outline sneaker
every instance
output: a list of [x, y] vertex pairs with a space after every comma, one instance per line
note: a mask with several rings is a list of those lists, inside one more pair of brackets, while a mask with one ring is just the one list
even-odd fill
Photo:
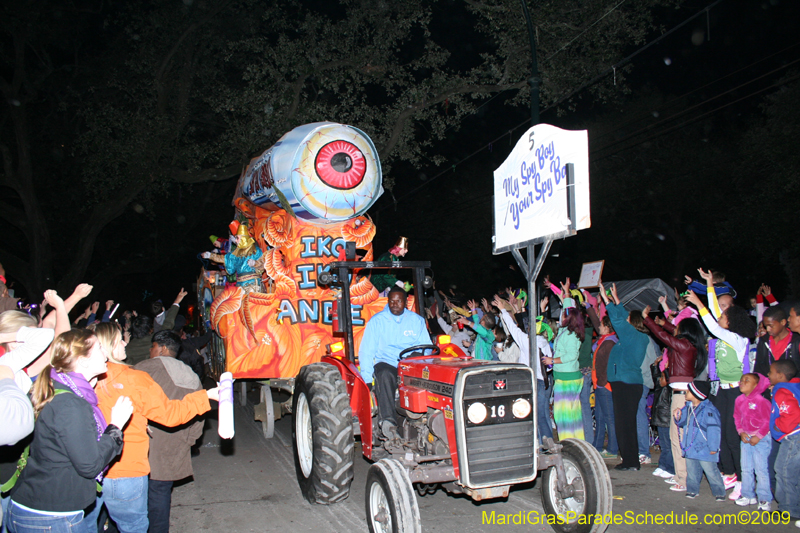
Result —
[[672, 474], [666, 471], [662, 470], [662, 473], [658, 476], [664, 479], [670, 478], [674, 477], [674, 474]]
[[725, 496], [719, 496], [715, 498], [715, 501], [720, 502], [725, 502], [726, 499]]
[[641, 454], [640, 456], [639, 454], [639, 463], [642, 464], [651, 464], [651, 458], [645, 455]]
[[800, 520], [796, 520], [798, 521], [795, 521], [795, 526], [798, 528], [800, 528]]
[[677, 482], [674, 476], [664, 479], [665, 482], [672, 485], [677, 484]]
[[670, 490], [678, 492], [686, 492], [686, 487], [682, 485], [675, 483], [670, 488]]
[[754, 505], [758, 503], [756, 499], [757, 498], [749, 498], [743, 496], [735, 500], [735, 504], [739, 506], [745, 506]]
[[737, 481], [737, 477], [734, 473], [733, 475], [722, 475], [725, 488], [725, 490], [729, 490], [732, 489]]
[[758, 505], [758, 510], [760, 511], [764, 511], [771, 512], [771, 502], [767, 501], [760, 501]]
[[694, 499], [698, 496], [697, 494], [687, 493], [685, 498]]
[[[733, 500], [738, 500], [741, 496], [741, 482], [736, 482], [734, 485], [733, 490], [729, 496], [728, 494], [728, 499]], [[757, 503], [754, 500], [753, 504]]]
[[652, 475], [660, 477], [662, 473], [664, 473], [666, 472], [659, 467], [657, 467], [652, 473]]

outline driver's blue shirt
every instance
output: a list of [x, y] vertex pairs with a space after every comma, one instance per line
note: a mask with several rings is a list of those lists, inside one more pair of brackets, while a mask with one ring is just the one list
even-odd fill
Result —
[[399, 355], [401, 351], [407, 348], [418, 345], [432, 344], [424, 318], [406, 308], [400, 316], [393, 315], [387, 305], [383, 310], [372, 317], [368, 322], [361, 341], [358, 354], [361, 374], [366, 383], [372, 383], [375, 364], [382, 362], [396, 367], [399, 361]]

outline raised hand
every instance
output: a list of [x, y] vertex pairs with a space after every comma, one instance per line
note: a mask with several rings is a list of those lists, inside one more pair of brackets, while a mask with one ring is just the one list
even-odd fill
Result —
[[611, 293], [612, 291], [612, 297], [614, 298], [615, 304], [619, 304], [620, 302], [617, 291], [616, 284], [612, 284]]
[[688, 291], [686, 298], [687, 301], [695, 306], [698, 310], [705, 307], [700, 299], [694, 291]]
[[504, 309], [503, 301], [501, 297], [497, 294], [495, 294], [493, 300], [492, 304], [500, 310]]
[[540, 300], [539, 304], [539, 308], [542, 315], [544, 314], [549, 306], [549, 297], [545, 297]]
[[642, 310], [642, 314], [643, 318], [648, 318], [650, 313], [652, 309], [650, 305], [648, 305]]
[[707, 283], [707, 284], [712, 285], [713, 283], [713, 276], [710, 270], [705, 272], [702, 268], [698, 268], [698, 271], [700, 275]]
[[86, 298], [91, 292], [94, 286], [84, 283], [77, 286], [72, 294], [81, 299]]
[[474, 300], [468, 300], [467, 304], [469, 308], [470, 311], [474, 310], [478, 308], [478, 305], [476, 301]]
[[185, 296], [189, 293], [183, 289], [185, 288], [181, 288], [174, 302], [174, 303], [178, 304], [182, 303], [181, 302], [185, 297]]
[[110, 311], [113, 308], [114, 304], [114, 300], [107, 300], [105, 306], [106, 304], [106, 310]]
[[684, 282], [686, 285], [690, 285], [692, 282], [693, 281], [692, 278], [687, 275], [685, 275]]
[[658, 298], [659, 305], [665, 306], [667, 303], [667, 299], [666, 295], [663, 295]]
[[96, 314], [99, 308], [100, 304], [100, 302], [99, 301], [95, 301], [91, 306], [91, 313], [92, 313]]
[[765, 295], [763, 296], [771, 295], [771, 287], [769, 286], [763, 285], [764, 289], [763, 293]]
[[44, 294], [44, 302], [55, 308], [65, 305], [63, 299], [59, 296], [55, 290], [47, 290]]

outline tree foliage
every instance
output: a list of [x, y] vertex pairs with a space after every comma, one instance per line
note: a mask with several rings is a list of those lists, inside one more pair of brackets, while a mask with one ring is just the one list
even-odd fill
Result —
[[[160, 203], [173, 201], [177, 186], [232, 180], [248, 161], [298, 124], [326, 120], [354, 124], [372, 136], [384, 164], [387, 189], [402, 179], [391, 172], [393, 162], [419, 164], [442, 161], [435, 144], [489, 96], [504, 92], [510, 105], [529, 105], [530, 50], [520, 4], [516, 0], [366, 1], [321, 2], [236, 0], [157, 0], [109, 3], [87, 0], [66, 8], [55, 2], [28, 2], [3, 8], [2, 86], [7, 104], [2, 115], [3, 186], [14, 192], [2, 206], [3, 220], [25, 235], [17, 241], [28, 253], [1, 249], [7, 266], [31, 291], [53, 282], [54, 254], [59, 257], [64, 288], [82, 279], [89, 268], [98, 238], [118, 216], [135, 217], [130, 205], [142, 206], [152, 214]], [[542, 105], [570, 106], [569, 93], [611, 65], [653, 30], [652, 9], [675, 2], [658, 0], [611, 4], [598, 0], [567, 0], [532, 4], [542, 83]], [[48, 125], [54, 128], [69, 150], [57, 165], [44, 149], [36, 154]], [[66, 226], [54, 213], [63, 198], [79, 199]], [[592, 86], [593, 98], [609, 99], [610, 80]], [[619, 72], [616, 90], [625, 81]]]

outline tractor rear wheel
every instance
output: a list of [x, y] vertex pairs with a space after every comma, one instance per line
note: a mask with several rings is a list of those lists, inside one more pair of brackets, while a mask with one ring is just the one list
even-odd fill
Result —
[[[563, 447], [561, 453], [567, 483], [571, 485], [575, 492], [571, 497], [564, 498], [558, 490], [556, 467], [550, 467], [543, 473], [541, 490], [544, 510], [547, 515], [558, 515], [564, 519], [552, 525], [553, 529], [560, 533], [599, 533], [605, 531], [607, 525], [602, 521], [596, 521], [592, 515], [606, 515], [612, 512], [613, 494], [611, 482], [605, 462], [595, 448], [583, 440], [573, 439], [566, 439], [560, 442]], [[581, 515], [587, 515], [583, 520], [580, 524]], [[572, 519], [565, 523], [568, 517]]]
[[371, 466], [368, 472], [365, 497], [367, 521], [370, 533], [421, 533], [421, 522], [418, 504], [411, 481], [405, 468], [398, 460], [389, 458], [378, 461]]
[[293, 401], [293, 416], [292, 433], [296, 473], [304, 498], [311, 503], [326, 504], [340, 502], [348, 497], [354, 469], [354, 441], [350, 401], [345, 384], [338, 369], [332, 365], [324, 363], [315, 363], [302, 368], [297, 378]]

